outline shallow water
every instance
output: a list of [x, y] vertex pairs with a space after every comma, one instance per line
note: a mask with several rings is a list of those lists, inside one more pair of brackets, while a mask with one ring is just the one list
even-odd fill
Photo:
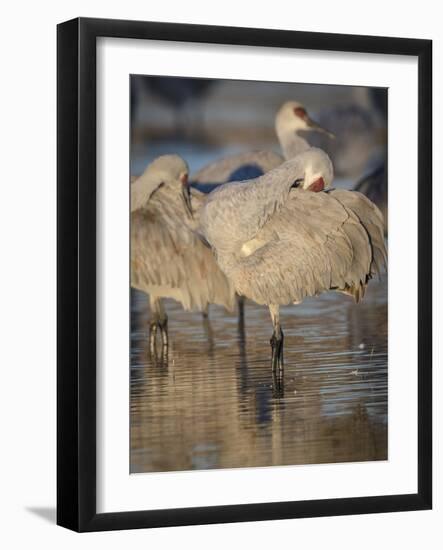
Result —
[[387, 280], [370, 282], [363, 304], [356, 305], [345, 295], [331, 293], [307, 300], [300, 305], [283, 308], [281, 317], [285, 338], [285, 366], [283, 391], [278, 392], [273, 383], [270, 365], [270, 339], [272, 327], [267, 309], [246, 301], [245, 308], [245, 330], [239, 328], [237, 316], [226, 313], [222, 308], [211, 305], [208, 324], [204, 322], [201, 314], [185, 312], [172, 300], [166, 300], [169, 323], [170, 347], [167, 361], [150, 357], [148, 342], [149, 307], [145, 294], [132, 291], [131, 372], [131, 472], [144, 472], [380, 460], [387, 458]]

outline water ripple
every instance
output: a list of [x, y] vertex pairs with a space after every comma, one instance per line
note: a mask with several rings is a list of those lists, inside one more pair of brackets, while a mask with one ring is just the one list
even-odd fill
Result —
[[214, 306], [210, 310], [210, 322], [206, 324], [199, 313], [185, 313], [174, 301], [165, 301], [169, 319], [170, 345], [167, 363], [150, 358], [147, 345], [149, 312], [146, 296], [133, 290], [131, 308], [131, 472], [144, 472], [380, 460], [387, 459], [387, 286], [384, 278], [381, 282], [372, 282], [364, 302], [358, 306], [342, 295], [331, 294], [283, 309], [281, 317], [285, 335], [285, 363], [284, 396], [277, 395], [272, 381], [269, 339], [272, 331], [268, 310], [247, 301], [245, 311], [245, 332], [239, 330], [237, 318]]

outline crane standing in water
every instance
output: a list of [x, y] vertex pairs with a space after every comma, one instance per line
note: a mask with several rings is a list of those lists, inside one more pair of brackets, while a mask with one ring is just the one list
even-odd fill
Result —
[[184, 160], [176, 155], [163, 155], [152, 162], [141, 176], [135, 180], [131, 186], [131, 286], [144, 292], [149, 295], [151, 315], [150, 328], [150, 350], [155, 351], [156, 333], [160, 330], [164, 351], [168, 346], [167, 316], [162, 302], [162, 298], [172, 298], [179, 302], [185, 310], [205, 311], [210, 303], [221, 305], [231, 311], [235, 306], [235, 293], [232, 285], [219, 268], [210, 249], [206, 246], [193, 230], [198, 222], [198, 213], [193, 214], [191, 208], [191, 195], [187, 180], [188, 168]]
[[215, 252], [218, 264], [232, 283], [237, 293], [269, 308], [273, 326], [271, 342], [273, 371], [283, 375], [283, 331], [280, 323], [279, 306], [301, 302], [304, 298], [332, 290], [349, 294], [358, 302], [363, 298], [368, 281], [374, 276], [381, 273], [386, 265], [386, 252], [383, 235], [383, 219], [377, 207], [363, 195], [357, 192], [342, 190], [327, 190], [333, 179], [332, 163], [326, 153], [318, 149], [309, 149], [259, 178], [250, 181], [227, 183], [210, 193], [200, 207], [200, 232]]

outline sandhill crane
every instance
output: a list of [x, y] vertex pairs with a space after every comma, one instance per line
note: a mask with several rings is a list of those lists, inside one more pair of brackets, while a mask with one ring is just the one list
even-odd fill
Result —
[[[218, 187], [221, 183], [249, 180], [263, 175], [283, 163], [285, 159], [289, 159], [310, 148], [309, 140], [314, 132], [324, 133], [333, 139], [333, 135], [313, 121], [302, 104], [297, 101], [293, 100], [284, 103], [277, 112], [275, 120], [275, 130], [284, 156], [272, 151], [257, 151], [241, 153], [227, 157], [211, 163], [193, 175], [191, 185], [203, 193], [209, 193]], [[244, 298], [238, 297], [239, 324], [243, 325], [244, 313]]]
[[184, 160], [176, 155], [165, 155], [158, 158], [147, 167], [145, 171], [131, 186], [131, 286], [144, 292], [149, 295], [151, 315], [150, 328], [150, 348], [154, 352], [157, 329], [160, 329], [164, 351], [168, 347], [167, 316], [162, 303], [162, 298], [172, 298], [181, 303], [185, 310], [205, 311], [209, 303], [219, 304], [231, 311], [235, 305], [235, 294], [231, 284], [219, 268], [211, 251], [193, 231], [192, 226], [198, 223], [198, 213], [192, 214], [190, 192], [187, 181], [188, 168]]
[[383, 235], [383, 219], [377, 207], [362, 194], [344, 190], [323, 191], [331, 184], [333, 177], [332, 163], [326, 153], [318, 149], [310, 149], [255, 180], [225, 184], [210, 193], [201, 208], [199, 231], [214, 250], [219, 266], [232, 282], [237, 293], [269, 308], [273, 325], [273, 334], [271, 340], [273, 373], [283, 374], [283, 336], [279, 316], [279, 306], [301, 302], [305, 297], [314, 296], [329, 290], [341, 291], [354, 297], [357, 302], [362, 298], [369, 280], [384, 269], [386, 262], [386, 253]]
[[212, 191], [217, 184], [233, 181], [240, 181], [257, 177], [280, 165], [286, 159], [292, 158], [298, 154], [310, 148], [309, 141], [313, 132], [319, 132], [334, 137], [328, 132], [311, 119], [303, 105], [296, 101], [287, 101], [281, 106], [276, 115], [275, 122], [275, 129], [284, 158], [280, 154], [269, 151], [261, 151], [242, 153], [230, 156], [211, 163], [192, 175], [192, 184], [205, 193]]

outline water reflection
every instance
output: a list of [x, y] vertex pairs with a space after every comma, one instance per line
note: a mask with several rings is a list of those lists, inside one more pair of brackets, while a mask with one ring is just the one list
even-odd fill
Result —
[[185, 313], [174, 301], [166, 301], [169, 323], [170, 341], [168, 362], [150, 358], [148, 336], [148, 303], [144, 294], [132, 291], [131, 311], [131, 472], [144, 472], [378, 460], [387, 459], [387, 281], [371, 282], [364, 302], [357, 306], [344, 296], [333, 293], [305, 301], [302, 305], [283, 308], [281, 314], [285, 335], [285, 364], [284, 393], [272, 379], [269, 339], [272, 329], [268, 311], [250, 302], [245, 303], [245, 331], [235, 316], [228, 316], [221, 308], [211, 307], [208, 320], [198, 313]]

